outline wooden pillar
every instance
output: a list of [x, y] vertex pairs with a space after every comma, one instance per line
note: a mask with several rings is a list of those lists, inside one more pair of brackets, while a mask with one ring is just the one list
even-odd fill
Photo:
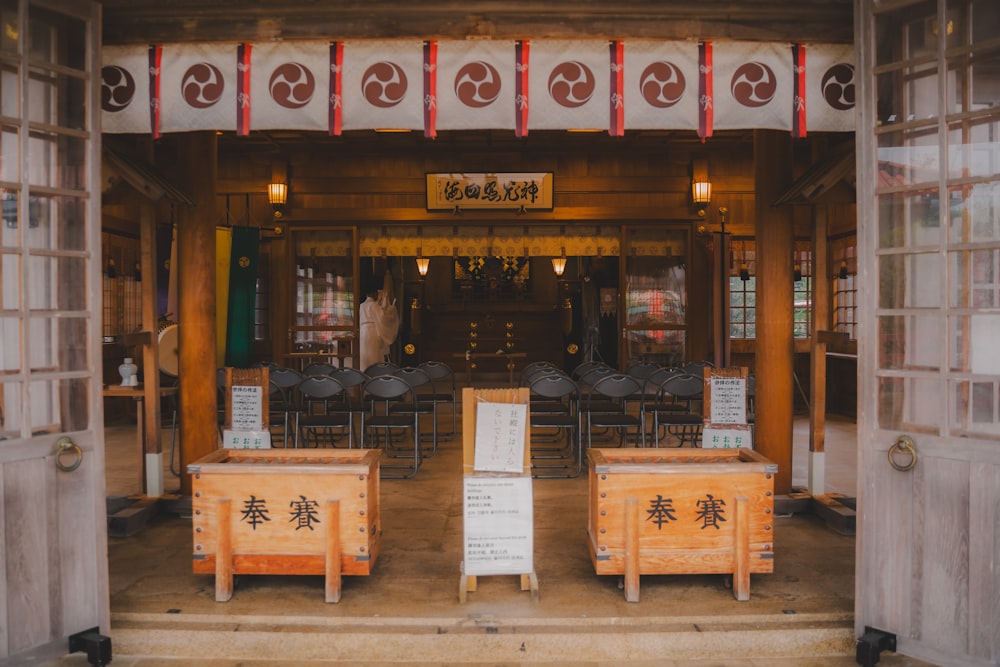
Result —
[[755, 203], [757, 259], [757, 344], [755, 364], [758, 402], [755, 433], [755, 448], [779, 467], [775, 482], [775, 494], [787, 494], [791, 491], [794, 382], [793, 291], [793, 272], [792, 259], [794, 235], [793, 216], [789, 206], [776, 207], [772, 205], [792, 182], [792, 137], [786, 132], [767, 130], [754, 130]]
[[831, 272], [829, 264], [828, 238], [829, 228], [829, 210], [827, 206], [821, 205], [814, 208], [814, 220], [812, 236], [813, 250], [812, 294], [813, 326], [811, 334], [810, 401], [810, 425], [808, 489], [812, 495], [825, 495], [825, 434], [827, 345], [821, 333], [831, 329]]
[[192, 207], [179, 206], [176, 211], [178, 298], [180, 448], [181, 490], [182, 495], [191, 495], [191, 480], [186, 471], [187, 464], [197, 460], [218, 448], [216, 382], [217, 357], [216, 346], [216, 207], [215, 186], [217, 174], [217, 139], [213, 132], [180, 133], [174, 137], [176, 152], [174, 157], [176, 174], [183, 190], [196, 205]]
[[[160, 399], [158, 330], [156, 253], [155, 248], [156, 227], [154, 206], [149, 202], [144, 200], [140, 206], [140, 262], [141, 278], [142, 330], [150, 335], [150, 340], [143, 346], [144, 398], [143, 402], [145, 431], [144, 468], [146, 477], [144, 488], [147, 495], [158, 496], [163, 495], [163, 461], [160, 437], [161, 412]], [[133, 267], [122, 267], [124, 271], [131, 271]]]

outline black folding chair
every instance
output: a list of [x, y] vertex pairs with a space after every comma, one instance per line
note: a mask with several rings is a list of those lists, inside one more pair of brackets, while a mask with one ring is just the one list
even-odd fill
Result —
[[[576, 477], [582, 470], [582, 445], [579, 388], [575, 381], [564, 373], [538, 375], [529, 387], [531, 399], [536, 399], [529, 406], [529, 425], [532, 430], [531, 460], [534, 477]], [[563, 470], [563, 474], [552, 474], [547, 471]]]
[[703, 428], [703, 416], [700, 411], [694, 409], [694, 403], [701, 400], [704, 388], [704, 381], [703, 377], [687, 373], [680, 373], [667, 378], [661, 385], [655, 402], [650, 409], [652, 414], [654, 446], [659, 447], [661, 439], [661, 428], [665, 434], [673, 435], [682, 447], [688, 442], [693, 447], [698, 446]]
[[610, 433], [616, 434], [618, 447], [624, 445], [629, 431], [634, 429], [635, 446], [644, 446], [643, 422], [642, 412], [643, 402], [628, 399], [635, 396], [641, 387], [640, 381], [626, 374], [612, 373], [601, 376], [589, 389], [585, 402], [584, 414], [588, 440], [588, 447], [592, 447], [595, 429], [605, 429]]
[[294, 415], [299, 408], [298, 395], [296, 391], [297, 386], [303, 381], [304, 377], [299, 371], [288, 368], [277, 367], [269, 369], [270, 388], [269, 393], [269, 410], [271, 418], [270, 422], [272, 429], [275, 425], [275, 417], [280, 417], [282, 425], [282, 433], [283, 447], [287, 447], [292, 425], [294, 421]]
[[296, 413], [295, 446], [299, 447], [300, 435], [303, 446], [310, 447], [328, 446], [333, 447], [346, 436], [348, 448], [353, 448], [352, 414], [350, 407], [350, 399], [344, 386], [331, 376], [317, 375], [304, 379], [297, 388], [302, 400], [301, 410]]
[[454, 373], [452, 368], [443, 362], [435, 361], [424, 361], [417, 366], [429, 375], [433, 381], [434, 391], [432, 398], [437, 405], [445, 405], [450, 406], [452, 421], [452, 428], [449, 437], [453, 437], [457, 431], [457, 393]]
[[431, 430], [430, 434], [431, 448], [429, 452], [423, 452], [423, 456], [431, 456], [436, 452], [438, 441], [437, 414], [437, 405], [434, 381], [426, 371], [418, 367], [403, 367], [396, 371], [395, 375], [405, 380], [414, 390], [414, 404], [410, 405], [400, 402], [391, 403], [389, 407], [390, 411], [403, 412], [416, 411], [418, 418], [423, 415], [429, 417], [431, 422]]
[[[372, 413], [365, 417], [362, 433], [362, 446], [366, 448], [381, 448], [386, 457], [392, 459], [407, 459], [411, 462], [406, 465], [382, 464], [383, 478], [411, 478], [415, 475], [421, 463], [421, 455], [419, 415], [416, 409], [417, 401], [413, 387], [404, 378], [393, 375], [380, 375], [368, 379], [362, 387], [362, 400], [371, 401]], [[405, 452], [395, 439], [408, 433], [412, 439], [412, 452]], [[393, 404], [412, 406], [409, 410], [398, 409], [394, 411], [390, 409]], [[385, 470], [402, 470], [401, 475], [385, 474]]]

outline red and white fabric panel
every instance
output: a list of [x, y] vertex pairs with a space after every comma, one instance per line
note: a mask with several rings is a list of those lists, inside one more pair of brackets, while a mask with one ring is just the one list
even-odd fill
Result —
[[791, 47], [789, 43], [714, 42], [712, 46], [713, 54], [714, 130], [761, 128], [791, 130], [794, 107], [794, 66]]
[[370, 129], [397, 129], [424, 130], [424, 55], [423, 42], [418, 40], [344, 42], [343, 63], [341, 69], [341, 128], [345, 130]]
[[134, 46], [107, 46], [102, 49], [101, 91], [102, 131], [108, 133], [150, 133], [150, 99], [149, 50], [144, 44]]
[[531, 42], [530, 53], [528, 108], [528, 127], [533, 130], [597, 129], [608, 130], [610, 125], [609, 103], [611, 94], [609, 42], [595, 40], [548, 40]]
[[238, 45], [234, 43], [208, 43], [204, 44], [165, 44], [162, 48], [160, 95], [160, 131], [165, 132], [207, 130], [235, 130], [237, 126], [237, 105]]
[[634, 41], [626, 40], [624, 46], [624, 77], [625, 129], [698, 129], [699, 110], [698, 99], [699, 87], [698, 46], [695, 42]]
[[516, 57], [514, 41], [468, 41], [449, 40], [438, 42], [437, 61], [437, 130], [492, 129], [516, 129]]
[[255, 130], [287, 129], [324, 131], [328, 129], [328, 117], [330, 76], [329, 69], [330, 48], [328, 41], [305, 41], [301, 42], [271, 42], [254, 44], [250, 74], [250, 129]]
[[856, 88], [855, 57], [853, 45], [815, 44], [804, 44], [806, 68], [806, 116], [808, 131], [855, 131]]

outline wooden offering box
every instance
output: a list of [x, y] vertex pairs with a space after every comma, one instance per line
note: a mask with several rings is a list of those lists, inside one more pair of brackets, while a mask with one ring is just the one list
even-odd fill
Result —
[[378, 555], [381, 532], [379, 450], [236, 450], [220, 449], [187, 467], [192, 476], [193, 504], [193, 573], [216, 575], [216, 601], [231, 599], [233, 574], [263, 574], [326, 575], [326, 602], [336, 602], [340, 600], [341, 575], [369, 575]]
[[622, 449], [591, 449], [589, 453], [589, 546], [596, 573], [624, 575], [626, 600], [639, 601], [639, 574], [732, 574], [734, 596], [740, 600], [749, 600], [749, 574], [773, 572], [773, 484], [777, 466], [751, 449], [676, 450]]

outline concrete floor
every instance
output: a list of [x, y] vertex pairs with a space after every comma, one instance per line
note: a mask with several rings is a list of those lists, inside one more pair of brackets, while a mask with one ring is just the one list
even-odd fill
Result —
[[[751, 576], [750, 601], [737, 602], [721, 576], [642, 576], [639, 602], [626, 603], [618, 576], [596, 576], [585, 544], [588, 489], [586, 472], [576, 479], [538, 479], [534, 481], [535, 567], [541, 593], [537, 602], [519, 588], [517, 576], [480, 577], [478, 590], [459, 603], [460, 563], [462, 555], [462, 468], [460, 435], [443, 441], [438, 451], [411, 480], [382, 480], [380, 501], [383, 529], [380, 554], [369, 577], [345, 577], [341, 602], [325, 604], [321, 576], [239, 576], [230, 602], [215, 602], [213, 576], [191, 574], [192, 532], [191, 519], [163, 513], [134, 536], [109, 540], [114, 664], [122, 667], [312, 665], [528, 665], [533, 664], [776, 667], [808, 665], [835, 667], [854, 665], [854, 538], [836, 533], [815, 516], [803, 514], [775, 517], [775, 573]], [[827, 491], [854, 496], [854, 423], [833, 417], [828, 422], [826, 469]], [[107, 427], [108, 495], [129, 495], [140, 482], [134, 426]], [[795, 419], [795, 486], [804, 486], [808, 423], [803, 417]], [[924, 663], [887, 653], [878, 664], [890, 667], [915, 667]], [[53, 664], [74, 667], [88, 663], [78, 654]], [[167, 473], [166, 489], [176, 488], [176, 479]]]

